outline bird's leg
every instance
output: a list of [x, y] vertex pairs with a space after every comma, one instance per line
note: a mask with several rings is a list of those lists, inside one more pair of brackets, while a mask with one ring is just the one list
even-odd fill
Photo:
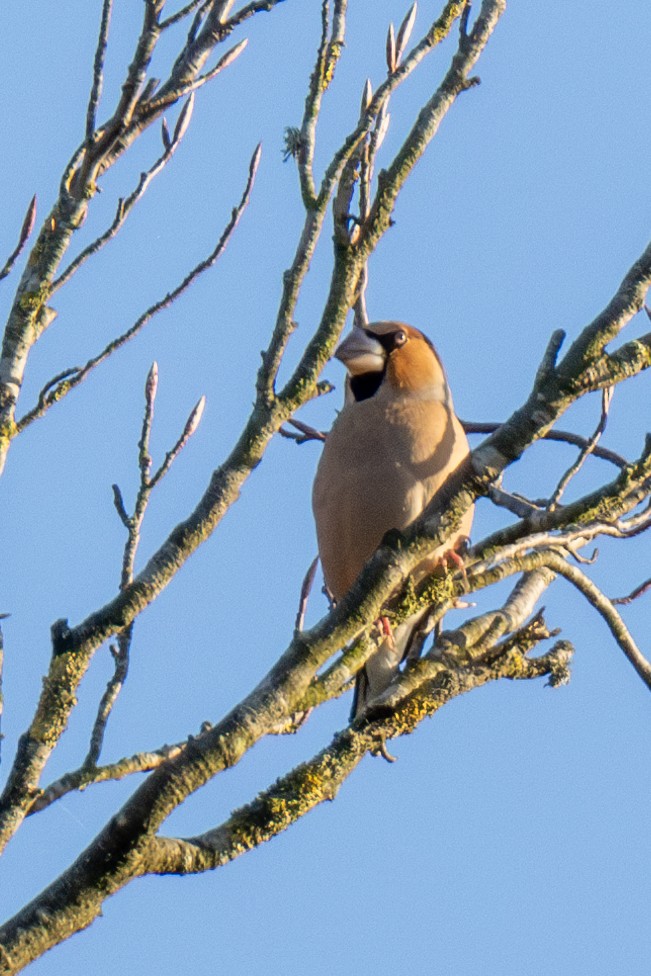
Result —
[[390, 621], [388, 617], [383, 615], [377, 619], [376, 623], [379, 628], [381, 634], [389, 643], [392, 650], [395, 650], [395, 641]]
[[464, 584], [467, 588], [468, 582], [464, 559], [464, 555], [468, 552], [470, 541], [467, 536], [463, 536], [457, 541], [456, 545], [444, 552], [440, 558], [440, 564], [447, 571], [451, 562], [460, 572], [464, 581]]
[[[470, 544], [470, 540], [467, 536], [463, 536], [457, 542], [455, 546], [444, 552], [440, 558], [439, 564], [447, 571], [451, 562], [458, 571], [460, 571], [466, 591], [469, 587], [464, 558], [469, 549]], [[467, 609], [475, 604], [457, 599], [453, 605], [455, 609]]]

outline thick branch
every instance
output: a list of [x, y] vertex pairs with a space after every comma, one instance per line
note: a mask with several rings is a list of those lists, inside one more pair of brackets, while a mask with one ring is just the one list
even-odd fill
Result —
[[[186, 873], [215, 868], [274, 836], [325, 799], [333, 799], [339, 787], [367, 752], [376, 751], [379, 741], [412, 732], [425, 717], [432, 714], [453, 697], [501, 677], [517, 679], [565, 675], [572, 648], [564, 643], [538, 659], [528, 660], [523, 655], [549, 633], [534, 620], [532, 630], [525, 630], [511, 642], [495, 649], [495, 659], [469, 667], [438, 664], [433, 674], [421, 669], [418, 681], [410, 670], [410, 685], [393, 712], [384, 704], [372, 720], [360, 719], [351, 727], [337, 734], [329, 747], [281, 779], [249, 805], [236, 812], [224, 825], [199, 837], [186, 840], [150, 837], [138, 857], [134, 850], [120, 857], [102, 834], [68, 871], [0, 931], [0, 938], [16, 972], [32, 958], [69, 935], [71, 930], [87, 925], [98, 914], [105, 898], [133, 877], [147, 873]], [[510, 600], [511, 610], [505, 614], [515, 625], [530, 608], [552, 577], [542, 570], [518, 584]], [[126, 825], [123, 813], [111, 821], [111, 834], [118, 847]], [[466, 648], [459, 648], [461, 655], [467, 657]], [[193, 749], [190, 741], [185, 751]]]

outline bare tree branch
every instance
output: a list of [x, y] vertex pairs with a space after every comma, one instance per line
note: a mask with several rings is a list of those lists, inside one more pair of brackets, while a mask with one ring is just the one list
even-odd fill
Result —
[[[35, 935], [35, 912], [47, 910], [47, 926], [39, 926], [38, 937], [52, 945], [65, 936], [64, 928], [70, 908], [62, 906], [61, 891], [73, 889], [84, 896], [74, 907], [77, 914], [81, 908], [86, 925], [98, 912], [105, 897], [132, 877], [150, 873], [185, 873], [215, 868], [277, 834], [324, 799], [333, 799], [340, 785], [367, 752], [375, 752], [383, 740], [410, 733], [427, 716], [433, 714], [449, 699], [498, 678], [525, 679], [548, 675], [555, 684], [565, 679], [572, 647], [562, 641], [544, 656], [529, 661], [524, 655], [549, 633], [538, 618], [502, 646], [496, 646], [491, 661], [482, 647], [485, 664], [475, 662], [472, 667], [447, 665], [429, 658], [418, 663], [397, 681], [395, 695], [400, 695], [398, 705], [390, 710], [383, 700], [346, 730], [337, 734], [330, 746], [280, 780], [253, 803], [236, 812], [223, 826], [188, 841], [150, 836], [137, 861], [130, 858], [126, 875], [124, 861], [107, 863], [104, 839], [101, 834], [76, 863], [34, 902], [0, 931], [2, 942], [15, 959], [28, 950], [29, 938]], [[518, 625], [521, 617], [550, 582], [551, 574], [533, 573], [517, 587], [510, 600], [512, 624]], [[127, 827], [129, 804], [111, 823], [119, 844]], [[188, 755], [195, 745], [192, 740], [175, 760]], [[450, 638], [447, 650], [451, 661]]]
[[97, 253], [111, 240], [118, 234], [130, 213], [144, 195], [152, 181], [163, 169], [171, 159], [180, 144], [184, 133], [181, 133], [166, 146], [164, 152], [148, 170], [142, 173], [137, 186], [128, 197], [119, 199], [114, 220], [104, 233], [86, 247], [82, 251], [52, 283], [51, 294], [60, 289], [90, 257]]
[[625, 597], [613, 598], [610, 602], [614, 605], [628, 605], [639, 597], [643, 595], [651, 589], [651, 578], [643, 583], [634, 588], [632, 592]]
[[[90, 202], [98, 190], [97, 181], [167, 107], [212, 78], [236, 57], [242, 48], [241, 44], [226, 54], [214, 69], [201, 76], [201, 70], [213, 49], [240, 23], [259, 10], [271, 10], [279, 1], [245, 7], [227, 27], [223, 19], [233, 3], [213, 0], [207, 5], [205, 21], [194, 38], [190, 38], [167, 79], [152, 98], [156, 84], [146, 77], [153, 54], [161, 35], [159, 16], [165, 0], [146, 0], [141, 29], [116, 108], [107, 122], [99, 126], [72, 154], [61, 179], [59, 196], [40, 230], [25, 272], [19, 284], [4, 334], [0, 359], [0, 472], [4, 466], [11, 441], [23, 428], [15, 423], [15, 410], [30, 352], [34, 344], [53, 320], [55, 314], [47, 305], [56, 273], [75, 233], [85, 220]], [[87, 119], [94, 118], [101, 85], [103, 60], [108, 28], [108, 9], [104, 7]]]
[[104, 64], [108, 41], [108, 37], [113, 0], [104, 0], [98, 40], [94, 61], [93, 80], [87, 111], [86, 126], [86, 143], [90, 147], [92, 143], [96, 127], [96, 114], [102, 92], [103, 82]]
[[159, 312], [169, 307], [187, 290], [202, 273], [212, 267], [224, 251], [232, 236], [249, 201], [260, 159], [261, 148], [258, 144], [250, 161], [248, 177], [245, 188], [239, 203], [233, 208], [231, 217], [211, 254], [196, 265], [185, 277], [182, 282], [146, 310], [127, 331], [113, 340], [98, 354], [92, 358], [81, 368], [68, 370], [48, 382], [39, 395], [37, 404], [15, 424], [19, 432], [44, 415], [54, 403], [58, 402], [77, 386], [100, 364], [139, 333], [146, 324]]
[[[631, 463], [597, 444], [606, 423], [611, 388], [651, 367], [651, 334], [627, 340], [610, 353], [607, 347], [642, 306], [651, 280], [651, 247], [632, 266], [603, 312], [581, 332], [561, 359], [562, 331], [552, 334], [526, 400], [503, 424], [465, 424], [467, 431], [490, 433], [453, 474], [418, 519], [403, 532], [389, 532], [346, 596], [312, 628], [303, 631], [306, 601], [317, 564], [305, 576], [293, 639], [262, 681], [222, 719], [179, 744], [98, 766], [110, 713], [127, 676], [133, 629], [140, 613], [156, 599], [231, 508], [277, 432], [300, 442], [327, 436], [293, 418], [303, 405], [331, 388], [319, 377], [352, 308], [357, 322], [366, 323], [367, 261], [389, 228], [398, 194], [456, 99], [479, 81], [471, 74], [504, 9], [506, 0], [484, 0], [471, 28], [468, 2], [449, 0], [419, 42], [408, 49], [417, 11], [414, 3], [396, 31], [390, 24], [386, 45], [387, 78], [375, 91], [366, 83], [358, 119], [317, 180], [314, 170], [320, 109], [345, 40], [346, 0], [322, 0], [320, 37], [300, 128], [289, 132], [305, 214], [300, 240], [284, 279], [275, 323], [257, 378], [254, 405], [238, 439], [191, 510], [136, 573], [140, 534], [150, 496], [197, 428], [203, 408], [203, 397], [191, 412], [175, 444], [155, 467], [150, 447], [157, 383], [155, 364], [148, 375], [138, 449], [138, 484], [132, 509], [114, 484], [114, 504], [126, 533], [118, 593], [75, 626], [62, 619], [52, 626], [52, 656], [32, 722], [21, 737], [0, 803], [0, 848], [12, 838], [26, 816], [44, 809], [69, 792], [143, 771], [150, 773], [74, 864], [0, 930], [0, 972], [13, 973], [96, 918], [108, 896], [143, 874], [186, 873], [213, 869], [277, 834], [336, 791], [366, 753], [387, 755], [385, 742], [411, 732], [450, 699], [490, 681], [547, 676], [552, 686], [566, 682], [572, 646], [564, 640], [536, 659], [527, 654], [553, 636], [536, 604], [557, 576], [568, 580], [603, 618], [617, 644], [650, 689], [651, 665], [614, 606], [651, 589], [649, 580], [618, 601], [609, 600], [579, 566], [595, 561], [587, 548], [602, 536], [625, 541], [651, 528], [651, 435], [640, 458]], [[234, 0], [193, 0], [163, 20], [164, 0], [145, 0], [142, 26], [115, 108], [105, 123], [97, 125], [112, 2], [104, 0], [83, 140], [66, 167], [58, 197], [38, 236], [17, 291], [5, 334], [0, 362], [0, 465], [12, 440], [181, 295], [222, 253], [248, 202], [259, 160], [259, 146], [251, 159], [245, 190], [214, 250], [171, 291], [85, 365], [57, 373], [41, 390], [36, 405], [16, 423], [15, 408], [31, 347], [53, 319], [49, 297], [112, 238], [180, 142], [190, 120], [192, 96], [180, 112], [172, 136], [163, 119], [163, 152], [119, 206], [112, 225], [60, 270], [63, 259], [97, 189], [97, 181], [164, 110], [209, 81], [236, 59], [247, 41], [240, 40], [209, 67], [214, 51], [248, 18], [277, 6], [282, 0], [259, 0], [233, 13]], [[262, 737], [295, 729], [312, 708], [342, 694], [378, 645], [377, 618], [399, 623], [424, 610], [430, 649], [417, 661], [410, 658], [386, 691], [312, 759], [293, 770], [217, 827], [190, 839], [159, 836], [167, 816], [212, 778], [237, 763]], [[74, 710], [79, 685], [97, 649], [113, 638], [114, 671], [100, 700], [84, 763], [42, 789], [43, 771]], [[393, 93], [452, 30], [458, 19], [460, 36], [443, 80], [408, 125], [408, 134], [387, 167], [375, 175]], [[299, 297], [333, 202], [334, 223], [332, 276], [322, 312], [282, 389], [276, 380], [293, 330]], [[502, 477], [535, 441], [547, 438], [579, 446], [579, 457], [561, 478], [548, 505], [501, 488]], [[461, 572], [444, 567], [426, 578], [409, 575], [453, 536], [466, 510], [485, 496], [517, 516], [468, 550]], [[506, 601], [441, 633], [442, 619], [458, 599], [513, 577], [518, 579]], [[600, 423], [590, 438], [552, 429], [572, 404], [596, 389], [604, 391]], [[564, 490], [591, 453], [618, 466], [617, 478], [562, 506]], [[147, 75], [161, 34], [187, 19], [186, 36], [163, 83]], [[30, 233], [34, 214], [25, 224], [13, 263]]]
[[5, 263], [0, 273], [0, 280], [2, 280], [10, 274], [15, 264], [32, 232], [35, 223], [37, 199], [35, 195], [30, 202], [21, 229], [16, 247]]
[[86, 764], [54, 781], [39, 793], [28, 812], [30, 816], [45, 809], [55, 802], [71, 792], [82, 791], [93, 785], [103, 782], [117, 781], [135, 773], [151, 772], [169, 759], [179, 754], [185, 746], [185, 742], [172, 745], [166, 745], [152, 752], [141, 752], [106, 765], [93, 767]]
[[[391, 547], [380, 547], [346, 597], [324, 621], [310, 632], [316, 643], [308, 656], [311, 666], [302, 670], [304, 677], [298, 681], [296, 670], [303, 659], [306, 634], [296, 638], [266, 679], [275, 692], [261, 697], [255, 693], [245, 705], [247, 716], [240, 721], [235, 710], [233, 723], [221, 731], [218, 746], [207, 744], [209, 758], [201, 764], [206, 777], [217, 773], [234, 746], [238, 756], [287, 713], [285, 699], [289, 685], [300, 695], [306, 689], [314, 670], [324, 664], [330, 654], [364, 630], [357, 621], [377, 619], [387, 595], [399, 588], [403, 579], [427, 552], [442, 545], [457, 526], [464, 512], [487, 487], [560, 417], [567, 407], [589, 387], [583, 375], [569, 378], [552, 367], [537, 382], [528, 401], [500, 429], [474, 451], [470, 461], [456, 472], [409, 531], [405, 531], [399, 561]], [[182, 563], [212, 531], [239, 492], [239, 487], [259, 460], [272, 433], [293, 413], [298, 403], [289, 401], [285, 390], [280, 401], [270, 405], [258, 403], [239, 442], [226, 464], [213, 475], [212, 483], [192, 515], [176, 529], [133, 582], [112, 601], [73, 630], [65, 629], [55, 642], [50, 684], [46, 684], [38, 714], [59, 714], [64, 724], [71, 705], [61, 706], [61, 699], [73, 693], [95, 649], [106, 639], [129, 624], [171, 580]], [[0, 838], [4, 843], [23, 819], [24, 809], [52, 747], [33, 742], [30, 732], [24, 737], [0, 805]], [[189, 769], [185, 780], [190, 790], [199, 786]], [[179, 803], [184, 791], [177, 789], [175, 796]], [[57, 688], [60, 693], [53, 699], [50, 689]], [[256, 720], [251, 726], [250, 713], [256, 713]], [[636, 265], [644, 275], [646, 266]], [[69, 666], [61, 668], [63, 657]]]
[[[566, 443], [585, 449], [590, 441], [572, 432], [553, 429], [546, 431], [541, 439]], [[491, 434], [498, 430], [501, 424], [493, 422], [462, 421], [462, 425], [467, 434]], [[622, 456], [608, 449], [595, 445], [591, 452], [594, 456], [612, 463], [621, 468], [626, 466], [627, 462]]]

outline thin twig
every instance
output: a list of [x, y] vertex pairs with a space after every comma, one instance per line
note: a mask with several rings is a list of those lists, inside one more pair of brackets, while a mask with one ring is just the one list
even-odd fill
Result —
[[142, 127], [143, 122], [159, 115], [163, 111], [185, 97], [195, 92], [213, 79], [236, 60], [248, 44], [248, 39], [245, 38], [226, 52], [212, 69], [183, 86], [166, 92], [163, 96], [149, 101], [141, 114], [134, 124], [138, 128]]
[[41, 418], [54, 403], [61, 399], [84, 380], [90, 372], [107, 359], [113, 353], [135, 337], [156, 314], [172, 305], [193, 283], [202, 273], [214, 265], [225, 249], [230, 240], [249, 201], [260, 157], [261, 147], [257, 146], [250, 163], [247, 182], [240, 201], [232, 211], [231, 217], [211, 254], [192, 269], [179, 285], [147, 309], [127, 331], [113, 340], [98, 354], [92, 358], [80, 369], [51, 389], [52, 381], [43, 389], [50, 391], [41, 396], [35, 407], [26, 413], [17, 423], [18, 430], [22, 431], [34, 421]]
[[559, 482], [549, 501], [548, 508], [552, 511], [556, 508], [569, 483], [578, 473], [589, 456], [594, 452], [598, 442], [606, 427], [614, 387], [607, 387], [602, 392], [602, 404], [600, 420], [593, 434], [585, 444], [576, 460], [568, 469]]
[[578, 567], [571, 565], [556, 553], [549, 553], [548, 564], [554, 571], [563, 576], [577, 588], [604, 619], [616, 642], [646, 686], [651, 690], [651, 663], [638, 647], [623, 620], [609, 599]]
[[36, 215], [37, 198], [34, 194], [27, 209], [23, 222], [16, 247], [5, 263], [0, 273], [0, 280], [2, 280], [10, 274], [16, 261], [23, 249], [32, 232], [34, 226]]
[[[174, 25], [196, 10], [199, 14], [212, 0], [191, 0], [191, 2], [174, 14], [160, 22], [160, 30], [163, 31]], [[201, 11], [196, 9], [201, 7]]]
[[86, 144], [90, 146], [94, 137], [96, 125], [96, 115], [102, 91], [103, 83], [104, 62], [108, 43], [108, 37], [113, 0], [104, 0], [97, 46], [94, 59], [93, 80], [87, 109], [86, 124]]
[[113, 763], [92, 768], [84, 765], [52, 782], [39, 794], [28, 811], [28, 816], [43, 810], [62, 797], [74, 791], [83, 791], [89, 786], [103, 782], [120, 780], [131, 774], [149, 772], [157, 768], [166, 761], [180, 754], [187, 743], [181, 742], [174, 745], [166, 745], [155, 751], [137, 753], [130, 757], [125, 757]]
[[167, 452], [163, 461], [158, 469], [152, 476], [149, 485], [150, 492], [167, 473], [174, 462], [191, 437], [196, 431], [199, 425], [205, 407], [206, 397], [202, 396], [192, 410], [187, 420], [183, 431], [179, 438], [171, 450]]
[[[152, 460], [149, 448], [158, 383], [158, 367], [155, 361], [149, 371], [145, 384], [145, 406], [138, 445], [139, 484], [132, 516], [127, 513], [121, 491], [117, 485], [113, 485], [114, 504], [122, 523], [127, 528], [127, 537], [124, 548], [120, 580], [120, 590], [125, 590], [133, 580], [136, 555], [139, 546], [141, 529], [152, 491], [164, 476], [196, 430], [200, 421], [205, 401], [203, 397], [193, 409], [175, 446], [166, 456], [155, 474], [151, 475]], [[90, 740], [89, 750], [81, 768], [94, 770], [99, 760], [107, 726], [111, 713], [128, 675], [130, 654], [133, 632], [133, 622], [117, 634], [117, 645], [111, 645], [110, 649], [114, 662], [114, 672], [109, 680], [99, 705]]]
[[51, 295], [63, 286], [89, 258], [98, 252], [112, 239], [118, 234], [130, 213], [146, 192], [155, 176], [159, 174], [171, 159], [179, 145], [186, 130], [165, 146], [165, 151], [146, 172], [141, 173], [140, 179], [136, 187], [128, 197], [119, 199], [114, 220], [104, 233], [99, 236], [81, 252], [53, 282], [51, 288]]
[[325, 442], [328, 433], [319, 430], [293, 418], [291, 418], [286, 422], [297, 429], [298, 434], [281, 427], [279, 430], [279, 434], [287, 439], [291, 439], [299, 444], [314, 440]]
[[117, 646], [111, 645], [110, 649], [114, 662], [114, 673], [108, 682], [101, 699], [91, 733], [88, 751], [82, 765], [82, 769], [95, 769], [100, 757], [107, 726], [111, 713], [128, 675], [129, 661], [129, 654], [133, 629], [133, 625], [129, 625], [127, 629], [119, 634]]
[[612, 598], [610, 602], [614, 605], [628, 605], [651, 589], [651, 578], [634, 588], [627, 596], [616, 598]]
[[[584, 449], [588, 443], [588, 439], [572, 432], [554, 429], [545, 432], [540, 439], [566, 443]], [[460, 421], [467, 434], [492, 434], [498, 430], [503, 424], [494, 422], [484, 422]], [[628, 463], [624, 457], [608, 449], [596, 445], [592, 452], [593, 456], [608, 461], [620, 468], [624, 468]]]
[[334, 0], [335, 7], [330, 27], [330, 0], [322, 0], [321, 9], [321, 33], [314, 68], [310, 78], [302, 122], [298, 136], [296, 157], [303, 199], [307, 208], [312, 207], [316, 200], [316, 190], [313, 170], [316, 136], [316, 129], [323, 96], [332, 80], [336, 64], [344, 42], [347, 0]]

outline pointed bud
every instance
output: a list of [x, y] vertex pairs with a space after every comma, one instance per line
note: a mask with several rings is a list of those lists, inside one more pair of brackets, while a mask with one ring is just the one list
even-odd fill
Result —
[[246, 37], [227, 52], [224, 55], [217, 64], [215, 71], [220, 71], [231, 65], [242, 52], [248, 43], [248, 39]]
[[171, 148], [172, 142], [167, 122], [165, 118], [163, 118], [161, 124], [161, 135], [164, 148], [167, 152]]
[[146, 400], [148, 404], [152, 404], [156, 396], [158, 381], [158, 369], [157, 362], [154, 361], [150, 369], [146, 380], [145, 391]]
[[23, 223], [20, 234], [19, 243], [19, 249], [22, 249], [32, 232], [34, 227], [36, 217], [37, 205], [37, 197], [34, 195], [28, 207]]
[[386, 61], [389, 74], [393, 74], [396, 69], [396, 47], [394, 29], [393, 23], [390, 23], [387, 35], [386, 46]]
[[173, 135], [172, 141], [173, 145], [177, 143], [182, 139], [186, 132], [190, 122], [194, 105], [194, 93], [192, 93], [184, 104], [176, 124]]
[[205, 406], [206, 398], [204, 394], [200, 399], [194, 408], [185, 426], [182, 439], [186, 441], [195, 433], [200, 423]]
[[418, 3], [414, 2], [404, 19], [399, 29], [396, 41], [396, 61], [399, 64], [412, 32], [416, 17]]
[[361, 102], [361, 112], [362, 114], [366, 112], [371, 102], [373, 93], [372, 86], [370, 80], [371, 79], [367, 79], [364, 87]]
[[261, 142], [257, 144], [250, 162], [249, 167], [249, 177], [251, 180], [255, 177], [260, 162], [262, 150], [262, 144]]
[[379, 150], [383, 142], [389, 127], [391, 115], [385, 111], [383, 111], [376, 128], [375, 145], [375, 151]]

